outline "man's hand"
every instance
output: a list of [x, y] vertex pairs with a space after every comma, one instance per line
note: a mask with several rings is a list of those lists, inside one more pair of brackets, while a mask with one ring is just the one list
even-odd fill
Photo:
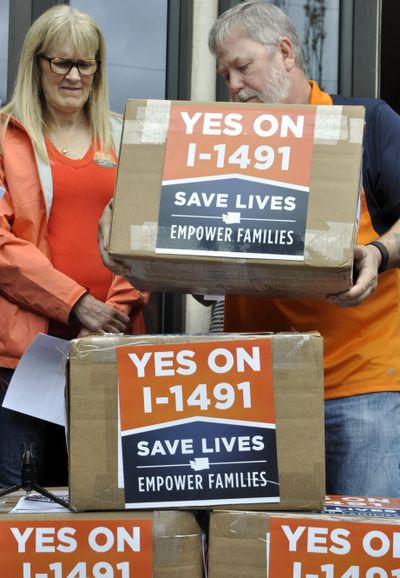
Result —
[[[72, 309], [71, 315], [78, 320], [84, 329], [91, 333], [99, 334], [110, 333], [123, 333], [125, 330], [130, 319], [127, 315], [95, 298], [87, 293], [79, 299]], [[79, 336], [83, 336], [85, 332], [83, 330]]]
[[381, 260], [381, 255], [378, 249], [372, 245], [356, 245], [354, 251], [354, 269], [356, 277], [356, 282], [350, 289], [341, 293], [329, 295], [326, 301], [341, 307], [350, 307], [358, 305], [373, 293], [377, 286], [378, 282], [378, 271]]
[[111, 231], [112, 213], [112, 209], [113, 201], [111, 200], [105, 208], [98, 225], [98, 242], [100, 255], [104, 265], [115, 274], [123, 276], [127, 275], [130, 271], [130, 268], [123, 263], [119, 261], [112, 259], [109, 254], [107, 249]]

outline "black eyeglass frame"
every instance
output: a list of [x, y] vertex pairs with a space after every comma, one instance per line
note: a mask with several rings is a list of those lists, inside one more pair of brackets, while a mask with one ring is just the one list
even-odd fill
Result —
[[[39, 54], [38, 57], [46, 60], [49, 64], [50, 69], [52, 73], [61, 76], [65, 76], [70, 73], [73, 67], [77, 67], [78, 73], [82, 76], [94, 76], [96, 73], [101, 62], [99, 59], [92, 59], [78, 60], [64, 59], [57, 57], [49, 57], [43, 54]], [[52, 65], [54, 60], [65, 62], [69, 62], [70, 66], [68, 70], [64, 72], [57, 72], [53, 69]], [[86, 62], [90, 62], [91, 63], [96, 64], [96, 69], [89, 74], [85, 72], [81, 72], [80, 65]]]

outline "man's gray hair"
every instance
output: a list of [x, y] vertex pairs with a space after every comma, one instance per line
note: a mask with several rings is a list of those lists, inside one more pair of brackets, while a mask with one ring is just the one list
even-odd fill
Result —
[[209, 33], [209, 49], [215, 55], [223, 46], [224, 41], [228, 35], [234, 32], [263, 44], [268, 54], [273, 55], [276, 51], [281, 38], [286, 37], [290, 39], [294, 48], [296, 65], [305, 72], [306, 68], [303, 49], [295, 27], [283, 11], [275, 5], [259, 0], [254, 0], [241, 3], [223, 13], [215, 22]]

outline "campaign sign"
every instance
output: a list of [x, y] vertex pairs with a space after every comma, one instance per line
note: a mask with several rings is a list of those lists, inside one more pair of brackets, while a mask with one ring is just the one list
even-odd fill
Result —
[[322, 513], [356, 516], [381, 517], [393, 518], [394, 517], [400, 517], [400, 498], [361, 497], [326, 495], [325, 507], [323, 508]]
[[152, 578], [152, 520], [50, 520], [27, 520], [0, 520], [0, 554], [2, 575], [6, 578], [119, 578]]
[[343, 517], [338, 521], [307, 519], [295, 519], [271, 517], [267, 556], [267, 578], [389, 578], [400, 577], [400, 533], [398, 525], [362, 523], [346, 521]]
[[170, 507], [225, 504], [279, 502], [279, 485], [277, 459], [276, 432], [272, 377], [272, 358], [270, 338], [263, 337], [254, 339], [126, 346], [117, 348], [120, 414], [120, 437], [122, 452], [125, 504], [127, 508]]
[[205, 255], [256, 258], [303, 260], [315, 119], [315, 111], [311, 109], [249, 108], [241, 106], [230, 108], [213, 108], [209, 105], [174, 104], [171, 108], [161, 193], [156, 252], [192, 255]]

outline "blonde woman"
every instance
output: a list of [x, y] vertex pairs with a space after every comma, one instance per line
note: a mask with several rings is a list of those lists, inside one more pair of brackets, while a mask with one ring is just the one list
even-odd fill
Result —
[[[111, 274], [102, 264], [97, 247], [97, 225], [103, 209], [113, 195], [122, 119], [109, 111], [103, 34], [91, 17], [66, 5], [57, 5], [41, 15], [29, 29], [23, 46], [14, 94], [10, 102], [1, 110], [0, 177], [0, 403], [21, 355], [39, 332], [67, 338], [93, 333], [144, 332], [142, 308], [149, 295], [138, 291], [122, 278]], [[0, 487], [20, 483], [21, 444], [29, 445], [34, 441], [36, 457], [40, 463], [43, 450], [43, 422], [0, 407]]]

